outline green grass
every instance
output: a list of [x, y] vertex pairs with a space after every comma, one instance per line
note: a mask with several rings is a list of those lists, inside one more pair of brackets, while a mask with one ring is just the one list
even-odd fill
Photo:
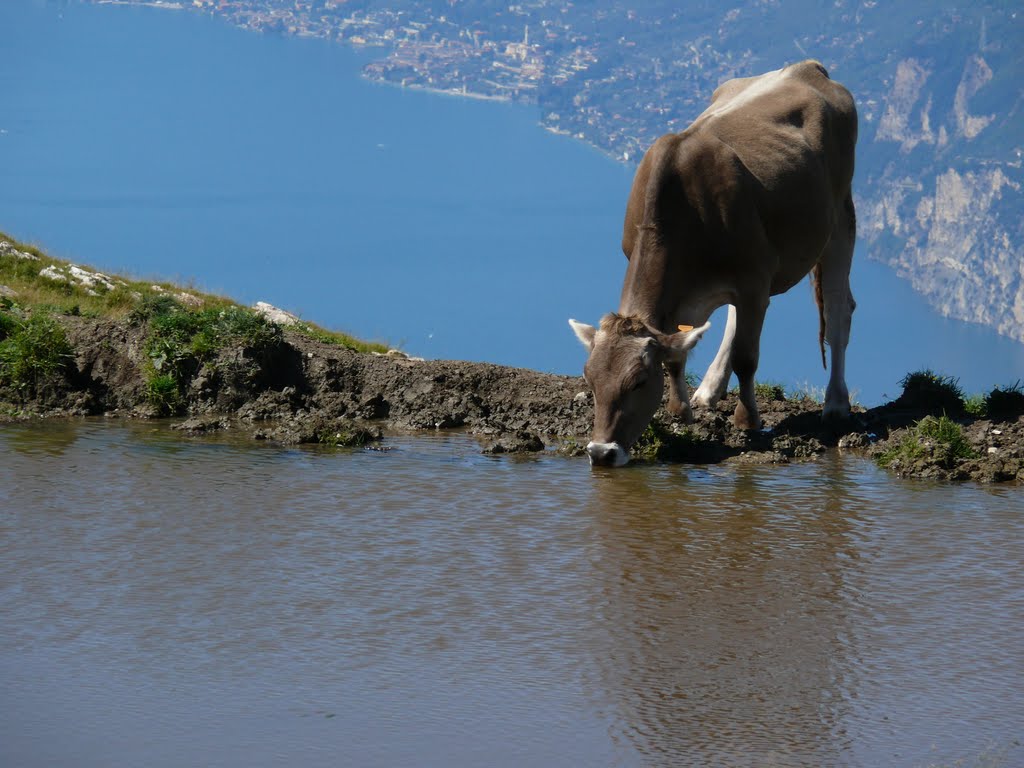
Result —
[[147, 322], [149, 331], [143, 350], [147, 357], [147, 393], [150, 403], [162, 414], [175, 413], [185, 401], [185, 391], [192, 377], [204, 362], [211, 360], [217, 352], [228, 346], [239, 345], [260, 354], [281, 343], [284, 337], [281, 329], [254, 311], [237, 306], [212, 307], [195, 310], [187, 308], [167, 296], [159, 296], [142, 302], [132, 315], [133, 322]]
[[47, 378], [57, 373], [67, 365], [72, 356], [72, 350], [63, 327], [48, 313], [39, 311], [29, 314], [9, 301], [0, 305], [0, 386], [8, 387], [22, 393], [31, 392]]
[[177, 412], [182, 403], [182, 396], [178, 380], [173, 376], [169, 374], [152, 373], [147, 379], [146, 391], [148, 400], [160, 413], [169, 414]]
[[755, 382], [755, 398], [770, 401], [782, 401], [786, 400], [786, 393], [784, 385], [774, 382]]
[[979, 394], [964, 397], [964, 409], [967, 414], [975, 418], [984, 418], [987, 414], [987, 397]]
[[363, 341], [342, 332], [330, 331], [306, 322], [300, 322], [290, 327], [291, 329], [312, 339], [320, 342], [339, 346], [359, 352], [375, 352], [383, 354], [389, 351], [389, 346], [380, 343]]
[[[25, 307], [49, 306], [57, 314], [120, 318], [128, 314], [144, 300], [166, 293], [176, 295], [187, 291], [168, 282], [141, 280], [100, 272], [92, 268], [49, 256], [38, 248], [18, 241], [0, 231], [0, 285], [5, 285], [17, 293], [16, 302]], [[91, 285], [80, 284], [70, 279], [60, 280], [47, 277], [43, 273], [48, 270], [68, 276], [71, 266], [77, 266], [91, 274], [103, 276]], [[189, 290], [189, 294], [202, 302], [204, 306], [234, 304], [227, 299]], [[34, 258], [21, 258], [11, 250], [21, 253]]]
[[967, 414], [975, 418], [1010, 419], [1024, 415], [1024, 384], [1019, 380], [1012, 384], [1002, 387], [995, 387], [986, 395], [976, 394], [964, 398], [964, 409]]
[[800, 401], [804, 400], [813, 402], [820, 405], [824, 403], [826, 389], [824, 386], [814, 385], [807, 381], [797, 384], [792, 391], [790, 396], [792, 400]]
[[931, 457], [942, 466], [951, 468], [960, 460], [977, 458], [978, 454], [966, 439], [961, 426], [944, 415], [940, 417], [926, 416], [910, 428], [897, 445], [879, 456], [877, 460], [880, 466], [888, 467], [898, 460], [902, 462], [912, 462], [925, 457]]
[[[258, 313], [228, 299], [163, 282], [139, 280], [106, 273], [49, 256], [40, 249], [18, 241], [0, 232], [0, 283], [13, 291], [16, 298], [0, 298], [0, 340], [5, 346], [3, 376], [9, 385], [25, 386], [54, 369], [52, 360], [71, 351], [55, 345], [53, 355], [43, 355], [44, 330], [49, 343], [57, 343], [55, 315], [101, 317], [148, 325], [149, 331], [145, 345], [149, 401], [162, 413], [174, 413], [184, 401], [185, 386], [200, 366], [227, 345], [239, 344], [258, 351], [267, 349], [283, 340], [283, 331]], [[389, 346], [366, 341], [301, 321], [291, 328], [309, 338], [361, 352], [387, 353]], [[70, 273], [73, 265], [91, 274], [91, 284], [76, 282]], [[15, 309], [29, 317], [49, 317], [23, 329], [24, 320]], [[46, 273], [63, 275], [65, 279], [47, 278]], [[35, 334], [31, 343], [25, 334]]]

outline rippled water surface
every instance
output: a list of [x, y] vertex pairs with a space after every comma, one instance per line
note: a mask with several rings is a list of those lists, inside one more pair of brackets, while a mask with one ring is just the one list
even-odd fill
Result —
[[525, 459], [483, 457], [473, 440], [459, 436], [395, 438], [388, 453], [298, 450], [218, 438], [190, 441], [162, 424], [89, 422], [0, 427], [0, 764], [6, 766], [526, 766], [834, 766], [1015, 765], [1023, 764], [1024, 492], [894, 481], [862, 460], [828, 457], [812, 464], [784, 467], [635, 467], [607, 472], [549, 454]]

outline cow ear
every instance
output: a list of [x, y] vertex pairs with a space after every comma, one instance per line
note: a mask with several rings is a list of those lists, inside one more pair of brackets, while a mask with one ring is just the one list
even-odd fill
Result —
[[663, 334], [658, 337], [658, 342], [668, 360], [679, 360], [685, 356], [687, 352], [693, 348], [703, 335], [710, 327], [710, 322], [706, 322], [703, 326], [680, 331], [673, 334]]
[[596, 328], [593, 326], [578, 322], [573, 319], [569, 319], [569, 324], [577, 337], [589, 352], [593, 347]]

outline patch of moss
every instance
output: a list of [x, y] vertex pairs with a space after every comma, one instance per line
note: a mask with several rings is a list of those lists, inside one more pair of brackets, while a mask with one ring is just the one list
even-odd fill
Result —
[[646, 429], [634, 446], [631, 453], [634, 461], [645, 462], [653, 462], [658, 461], [675, 462], [684, 461], [694, 458], [698, 439], [691, 430], [687, 429], [679, 433], [673, 432], [659, 422], [652, 422]]

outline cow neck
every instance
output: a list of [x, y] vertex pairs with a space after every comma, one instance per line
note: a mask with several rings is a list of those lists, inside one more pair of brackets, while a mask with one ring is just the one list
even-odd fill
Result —
[[629, 261], [620, 299], [619, 314], [636, 316], [652, 327], [664, 332], [673, 319], [675, 303], [670, 300], [669, 288], [678, 287], [678, 280], [672, 260], [668, 258], [669, 249], [655, 237], [653, 231], [643, 233], [639, 243]]

